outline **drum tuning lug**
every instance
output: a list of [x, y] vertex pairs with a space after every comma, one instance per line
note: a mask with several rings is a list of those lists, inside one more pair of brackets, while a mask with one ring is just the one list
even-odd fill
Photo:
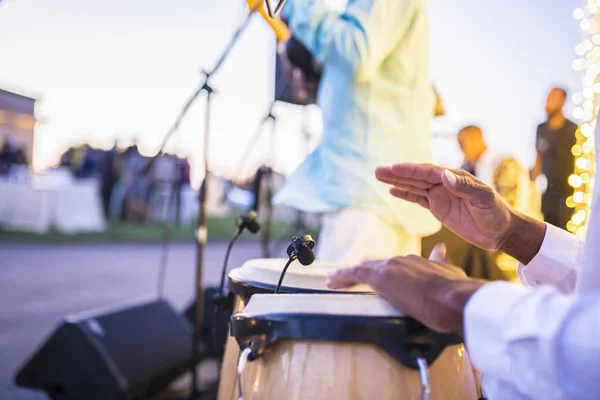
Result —
[[237, 368], [238, 379], [237, 380], [238, 382], [239, 400], [244, 400], [243, 390], [242, 383], [242, 377], [247, 361], [248, 361], [252, 351], [250, 347], [245, 347], [240, 355]]
[[428, 364], [425, 358], [419, 356], [416, 360], [419, 370], [421, 380], [421, 384], [422, 390], [421, 400], [429, 400], [431, 390], [429, 378]]

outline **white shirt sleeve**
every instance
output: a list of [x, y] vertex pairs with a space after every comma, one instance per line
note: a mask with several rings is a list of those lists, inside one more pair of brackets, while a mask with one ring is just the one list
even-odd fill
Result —
[[530, 263], [526, 265], [519, 264], [517, 268], [517, 273], [522, 284], [528, 286], [536, 286], [549, 285], [554, 287], [565, 293], [570, 293], [574, 290], [577, 278], [577, 271], [580, 265], [580, 256], [584, 240], [552, 225], [547, 224], [547, 230], [540, 250]]
[[600, 397], [600, 293], [584, 296], [565, 296], [553, 288], [541, 288], [536, 290], [520, 287], [505, 282], [489, 283], [476, 292], [467, 305], [465, 312], [465, 341], [472, 361], [486, 379], [491, 379], [494, 384], [489, 386], [494, 388], [491, 393], [488, 389], [485, 394], [490, 399], [566, 399], [587, 400]]

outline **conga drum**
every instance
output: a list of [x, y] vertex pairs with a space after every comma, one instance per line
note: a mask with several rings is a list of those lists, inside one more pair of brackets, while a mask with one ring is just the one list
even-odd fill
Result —
[[[235, 295], [234, 306], [234, 313], [241, 311], [252, 297], [257, 294], [266, 294], [274, 292], [287, 259], [256, 259], [247, 261], [242, 267], [234, 269], [230, 272], [228, 285], [230, 292]], [[326, 276], [328, 271], [348, 266], [341, 263], [316, 261], [309, 266], [303, 266], [296, 262], [290, 265], [285, 276], [280, 293], [374, 293], [368, 285], [358, 285], [348, 290], [340, 291], [334, 291], [326, 287]], [[236, 390], [237, 380], [236, 368], [240, 354], [239, 347], [233, 337], [229, 337], [227, 340], [221, 369], [218, 400], [228, 400], [232, 399]]]
[[231, 330], [241, 350], [238, 366], [238, 383], [236, 393], [229, 399], [260, 400], [298, 400], [302, 399], [371, 400], [477, 400], [477, 391], [471, 363], [458, 336], [438, 334], [394, 310], [381, 296], [374, 295], [279, 294], [277, 295], [254, 295], [243, 311], [232, 316]]

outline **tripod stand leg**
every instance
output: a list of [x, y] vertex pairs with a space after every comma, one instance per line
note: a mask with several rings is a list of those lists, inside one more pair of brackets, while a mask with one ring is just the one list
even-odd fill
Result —
[[263, 223], [263, 232], [261, 237], [262, 251], [262, 258], [271, 258], [271, 253], [270, 248], [272, 229], [272, 220], [273, 214], [272, 197], [273, 193], [272, 174], [270, 170], [265, 177], [265, 193], [266, 201], [265, 214], [265, 219]]

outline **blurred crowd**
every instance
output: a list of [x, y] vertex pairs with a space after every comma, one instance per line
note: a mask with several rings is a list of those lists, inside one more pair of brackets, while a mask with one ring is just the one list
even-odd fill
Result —
[[187, 160], [166, 154], [153, 160], [141, 154], [137, 145], [134, 144], [121, 151], [116, 145], [109, 150], [94, 149], [87, 145], [69, 148], [62, 156], [60, 162], [61, 167], [70, 169], [77, 179], [98, 179], [105, 217], [112, 221], [135, 222], [145, 222], [164, 219], [179, 215], [182, 190], [190, 187], [190, 166]]
[[[577, 125], [565, 117], [563, 110], [569, 96], [564, 89], [556, 87], [549, 91], [545, 108], [547, 119], [538, 125], [536, 135], [536, 160], [533, 168], [529, 169], [512, 156], [490, 147], [485, 139], [485, 132], [478, 125], [467, 125], [457, 132], [457, 141], [465, 159], [461, 167], [493, 187], [508, 203], [519, 211], [562, 228], [566, 227], [574, 212], [565, 202], [574, 192], [568, 183], [569, 176], [574, 173], [574, 158], [571, 147], [575, 146]], [[84, 145], [71, 147], [61, 157], [60, 166], [69, 170], [76, 179], [95, 179], [99, 184], [103, 208], [106, 218], [112, 221], [134, 222], [163, 221], [171, 211], [177, 221], [180, 214], [182, 190], [190, 188], [190, 166], [187, 160], [166, 154], [154, 160], [141, 154], [136, 144], [120, 150], [115, 144], [110, 150], [103, 150]], [[12, 167], [28, 164], [23, 150], [9, 139], [0, 136], [0, 177], [8, 175]]]
[[568, 99], [566, 90], [556, 87], [551, 89], [547, 97], [545, 109], [547, 119], [538, 125], [536, 133], [536, 162], [530, 171], [513, 157], [489, 147], [484, 138], [485, 134], [480, 127], [473, 125], [466, 126], [458, 132], [457, 139], [464, 156], [464, 162], [461, 168], [469, 172], [491, 186], [515, 209], [529, 216], [542, 219], [565, 230], [573, 214], [573, 209], [567, 206], [567, 198], [574, 193], [568, 182], [575, 169], [575, 159], [571, 150], [576, 143], [577, 125], [565, 117], [563, 109]]
[[18, 165], [26, 165], [26, 158], [23, 149], [18, 146], [17, 144], [12, 142], [7, 138], [0, 136], [0, 177], [8, 175], [12, 167]]

